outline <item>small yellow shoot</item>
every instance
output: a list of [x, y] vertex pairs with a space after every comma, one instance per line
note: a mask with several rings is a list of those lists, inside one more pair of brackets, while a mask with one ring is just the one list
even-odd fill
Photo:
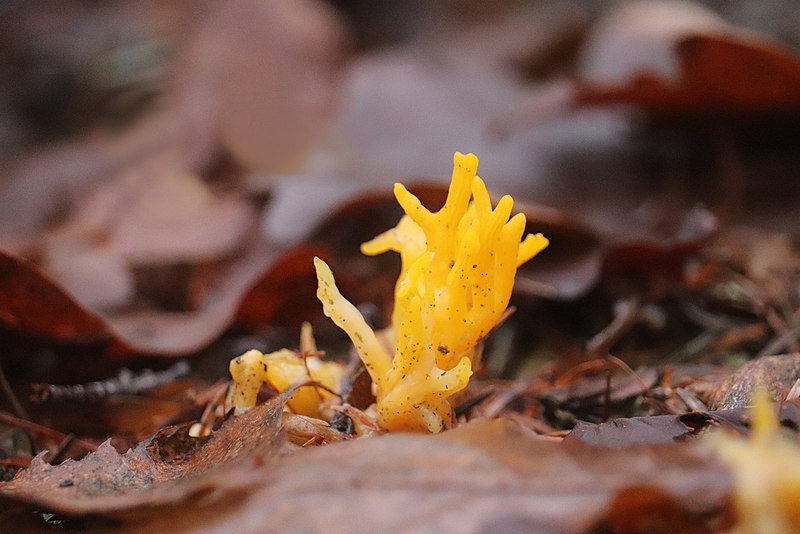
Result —
[[758, 388], [754, 394], [753, 399], [751, 435], [748, 440], [722, 434], [713, 436], [712, 444], [724, 462], [732, 469], [734, 477], [734, 502], [738, 521], [733, 532], [737, 534], [794, 534], [800, 532], [800, 445], [784, 438], [779, 432], [779, 422], [768, 393], [764, 388]]

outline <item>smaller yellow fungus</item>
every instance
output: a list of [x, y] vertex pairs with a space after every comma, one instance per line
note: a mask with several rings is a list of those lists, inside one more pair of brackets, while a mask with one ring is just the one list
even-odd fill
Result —
[[452, 179], [445, 204], [438, 212], [431, 213], [401, 184], [395, 184], [395, 196], [406, 213], [395, 227], [361, 246], [364, 254], [373, 255], [392, 250], [401, 253], [402, 269], [395, 288], [395, 301], [390, 336], [396, 347], [391, 355], [354, 306], [339, 293], [330, 268], [319, 258], [315, 259], [318, 282], [318, 295], [326, 315], [348, 334], [373, 381], [378, 425], [385, 429], [438, 432], [452, 424], [452, 409], [447, 399], [468, 385], [477, 346], [502, 317], [508, 305], [517, 268], [545, 248], [549, 241], [540, 234], [523, 236], [526, 220], [522, 213], [511, 217], [513, 202], [510, 196], [502, 197], [494, 209], [482, 179], [477, 176], [478, 157], [455, 153]]
[[758, 388], [754, 394], [752, 414], [751, 435], [748, 440], [731, 436], [714, 434], [711, 442], [723, 461], [732, 469], [734, 478], [734, 501], [737, 523], [732, 532], [736, 534], [793, 534], [800, 531], [800, 446], [780, 435], [778, 419], [766, 389]]
[[245, 412], [255, 406], [259, 389], [267, 380], [267, 361], [265, 355], [257, 350], [249, 350], [229, 363], [229, 370], [233, 380], [230, 399], [237, 415]]
[[250, 350], [230, 362], [229, 368], [233, 381], [227, 404], [235, 409], [235, 414], [241, 414], [255, 406], [258, 393], [262, 384], [267, 383], [280, 393], [292, 385], [310, 383], [300, 387], [287, 403], [288, 408], [297, 414], [318, 417], [320, 404], [333, 396], [333, 392], [338, 392], [344, 368], [340, 363], [323, 361], [318, 357], [309, 325], [306, 322], [301, 330], [301, 354], [288, 349], [282, 349], [265, 355], [257, 350]]

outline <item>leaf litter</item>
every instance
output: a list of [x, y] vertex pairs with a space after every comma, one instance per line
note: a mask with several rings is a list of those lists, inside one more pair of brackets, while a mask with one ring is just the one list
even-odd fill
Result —
[[[425, 37], [449, 51], [433, 61], [412, 46], [369, 50], [340, 64], [344, 29], [326, 7], [243, 4], [198, 11], [180, 25], [174, 17], [160, 29], [174, 33], [179, 66], [161, 89], [173, 102], [119, 137], [78, 136], [57, 147], [35, 145], [19, 152], [0, 192], [4, 224], [0, 262], [0, 324], [3, 409], [0, 441], [3, 482], [3, 523], [31, 533], [56, 528], [95, 531], [259, 532], [284, 529], [350, 531], [715, 532], [734, 525], [732, 473], [706, 445], [702, 436], [717, 426], [745, 434], [751, 425], [748, 401], [760, 384], [778, 401], [785, 436], [797, 440], [798, 260], [791, 223], [783, 234], [730, 224], [736, 220], [774, 227], [793, 216], [759, 180], [782, 184], [781, 165], [794, 169], [792, 128], [771, 128], [770, 116], [797, 117], [797, 53], [769, 38], [733, 27], [707, 10], [685, 3], [651, 3], [594, 20], [591, 9], [524, 11], [552, 28], [523, 27], [514, 8], [490, 17], [476, 5], [463, 13], [456, 30]], [[319, 255], [331, 264], [343, 291], [377, 327], [387, 323], [392, 312], [392, 284], [400, 265], [394, 258], [363, 259], [357, 246], [395, 224], [400, 214], [381, 181], [439, 175], [436, 157], [456, 142], [478, 145], [502, 189], [554, 203], [559, 209], [519, 202], [532, 230], [547, 233], [553, 244], [540, 261], [520, 270], [514, 310], [483, 345], [485, 365], [457, 400], [458, 427], [438, 436], [383, 434], [364, 425], [372, 398], [364, 373], [349, 369], [350, 390], [330, 423], [282, 411], [287, 397], [263, 387], [256, 408], [236, 418], [221, 413], [222, 365], [245, 348], [272, 349], [309, 319], [325, 348], [343, 358], [350, 346], [322, 321], [310, 259]], [[284, 184], [327, 176], [370, 183], [376, 192], [321, 200], [292, 234], [296, 247], [270, 242], [267, 225], [259, 222]], [[600, 107], [620, 119], [619, 103], [643, 111], [635, 154], [614, 152], [632, 136], [604, 140], [610, 158], [593, 160], [573, 145], [595, 146], [586, 109]], [[616, 37], [644, 40], [628, 77], [613, 77], [616, 62], [590, 53], [612, 50]], [[122, 365], [133, 382], [168, 370], [178, 357], [190, 363], [190, 376], [126, 390], [117, 389]], [[445, 189], [436, 183], [413, 189], [430, 208], [441, 206]], [[242, 61], [226, 63], [215, 44], [233, 32]], [[689, 25], [661, 33], [651, 16], [660, 8]], [[652, 149], [674, 134], [699, 150], [670, 153]], [[514, 107], [506, 144], [491, 135], [510, 105]], [[254, 116], [292, 126], [285, 137], [248, 121]], [[33, 382], [50, 392], [102, 392], [30, 399]], [[220, 94], [212, 79], [218, 72], [243, 83]], [[452, 112], [451, 99], [488, 112], [469, 117]], [[747, 141], [766, 124], [773, 131], [769, 147]], [[32, 176], [48, 184], [47, 193], [32, 199]], [[476, 46], [475, 35], [504, 36], [491, 46]], [[570, 161], [587, 162], [594, 181], [581, 182], [581, 169]], [[192, 438], [190, 428], [200, 420], [211, 436]], [[279, 76], [249, 76], [264, 63]], [[616, 199], [608, 209], [594, 209], [604, 197]], [[326, 127], [334, 128], [336, 141], [322, 139]], [[658, 62], [663, 55], [674, 70], [666, 73]], [[251, 40], [266, 58], [248, 52]], [[641, 17], [642, 24], [624, 24], [629, 16]], [[307, 24], [275, 24], [270, 17]], [[765, 205], [772, 218], [756, 219]], [[281, 31], [257, 33], [272, 24]]]

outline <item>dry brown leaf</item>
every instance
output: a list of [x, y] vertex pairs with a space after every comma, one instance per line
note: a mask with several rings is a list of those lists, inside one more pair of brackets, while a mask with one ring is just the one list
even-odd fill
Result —
[[712, 405], [716, 408], [722, 410], [727, 409], [742, 408], [750, 405], [751, 398], [756, 388], [765, 387], [774, 401], [783, 401], [795, 382], [800, 379], [800, 353], [762, 357], [749, 362], [733, 373], [718, 387], [714, 394]]
[[585, 532], [602, 522], [620, 491], [640, 485], [646, 479], [684, 514], [666, 525], [680, 525], [684, 515], [695, 517], [704, 524], [715, 520], [730, 490], [730, 477], [705, 448], [681, 444], [657, 448], [616, 451], [582, 447], [569, 447], [542, 441], [509, 421], [475, 421], [459, 429], [434, 436], [395, 434], [298, 451], [259, 473], [261, 482], [252, 486], [251, 494], [224, 501], [195, 500], [165, 511], [137, 510], [112, 516], [121, 523], [119, 532], [159, 531], [169, 528], [171, 532], [223, 532], [252, 533], [272, 530], [350, 532], [399, 531], [480, 532], [519, 530], [540, 532]]
[[[100, 317], [85, 309], [58, 284], [29, 262], [0, 251], [0, 330], [4, 335], [6, 349], [1, 358], [7, 372], [11, 372], [16, 380], [26, 379], [59, 384], [97, 380], [112, 375], [125, 359], [142, 355], [174, 357], [195, 353], [217, 339], [234, 321], [238, 305], [244, 295], [264, 290], [253, 286], [269, 267], [273, 256], [263, 247], [259, 246], [250, 250], [225, 267], [219, 269], [212, 280], [214, 284], [208, 288], [204, 306], [196, 311], [174, 312], [146, 309], [104, 317]], [[54, 359], [49, 356], [53, 350], [59, 357]], [[42, 346], [50, 352], [38, 350]]]
[[674, 497], [665, 492], [656, 485], [642, 484], [626, 488], [617, 493], [609, 507], [605, 517], [592, 531], [593, 533], [612, 532], [620, 534], [670, 534], [676, 532], [687, 534], [702, 534], [714, 532], [716, 528], [703, 521], [701, 514], [693, 513], [678, 503]]
[[[664, 445], [688, 439], [711, 427], [720, 427], [738, 433], [747, 433], [750, 426], [751, 412], [748, 408], [728, 409], [691, 412], [680, 415], [668, 415], [621, 418], [599, 424], [579, 422], [565, 438], [565, 443], [581, 443], [593, 446], [621, 449], [648, 445], [655, 446]], [[800, 407], [795, 399], [781, 404], [779, 420], [784, 429], [795, 436], [800, 428]]]
[[[118, 527], [117, 532], [231, 532], [261, 532], [275, 529], [298, 531], [364, 532], [430, 529], [439, 532], [483, 532], [523, 525], [528, 532], [584, 532], [605, 521], [634, 521], [647, 510], [660, 510], [664, 503], [661, 498], [628, 513], [619, 510], [619, 493], [646, 484], [669, 501], [680, 518], [661, 517], [661, 527], [677, 526], [684, 517], [696, 517], [702, 526], [718, 518], [730, 489], [730, 476], [707, 449], [687, 444], [619, 451], [577, 445], [570, 447], [543, 441], [510, 421], [484, 419], [436, 436], [396, 434], [300, 450], [260, 469], [247, 461], [248, 472], [229, 466], [209, 469], [209, 475], [174, 481], [175, 468], [168, 467], [147, 485], [174, 489], [168, 496], [158, 489], [132, 489], [135, 476], [122, 484], [125, 493], [118, 497], [103, 495], [90, 499], [37, 496], [34, 503], [64, 512], [97, 513]], [[57, 486], [50, 491], [74, 496], [78, 489], [56, 487], [64, 480], [55, 467], [41, 479]], [[21, 485], [16, 481], [5, 487], [5, 495], [15, 498], [13, 490]], [[202, 488], [207, 492], [203, 498], [185, 499]], [[120, 456], [112, 452], [113, 465], [121, 465]], [[127, 462], [134, 467], [141, 457], [132, 456]], [[145, 505], [160, 503], [171, 506], [153, 509]], [[237, 492], [246, 481], [248, 493]], [[97, 489], [87, 488], [87, 494], [97, 494]], [[196, 460], [202, 449], [187, 464]]]
[[693, 428], [685, 424], [680, 416], [670, 415], [640, 417], [615, 419], [606, 423], [596, 424], [579, 422], [565, 438], [565, 442], [576, 441], [589, 445], [613, 448], [624, 448], [645, 445], [661, 445], [668, 444], [688, 436], [692, 433]]
[[255, 466], [271, 461], [282, 445], [280, 429], [281, 416], [287, 395], [280, 395], [241, 416], [232, 418], [216, 431], [204, 446], [193, 451], [185, 461], [174, 461], [175, 453], [170, 454], [171, 461], [164, 461], [164, 455], [159, 452], [158, 437], [143, 442], [123, 454], [119, 454], [108, 441], [79, 461], [69, 460], [57, 466], [48, 465], [41, 454], [34, 459], [29, 468], [21, 472], [11, 481], [0, 485], [0, 493], [4, 498], [28, 505], [71, 515], [108, 513], [137, 507], [172, 504], [194, 496], [223, 488], [230, 490], [240, 484], [246, 484], [248, 472]]
[[790, 110], [800, 111], [800, 56], [763, 36], [729, 25], [712, 10], [690, 2], [640, 2], [623, 4], [611, 10], [598, 22], [586, 44], [581, 72], [574, 99], [577, 106], [629, 104], [644, 110], [652, 120], [673, 122], [690, 119], [743, 117]]

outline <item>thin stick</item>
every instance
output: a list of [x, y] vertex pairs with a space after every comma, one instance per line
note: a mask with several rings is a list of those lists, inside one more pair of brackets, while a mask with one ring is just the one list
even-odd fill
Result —
[[587, 352], [594, 354], [606, 354], [636, 323], [640, 308], [640, 303], [637, 297], [624, 301], [625, 307], [617, 313], [611, 323], [588, 341], [587, 346]]
[[29, 419], [29, 415], [23, 406], [22, 406], [17, 397], [14, 393], [9, 383], [1, 366], [0, 367], [0, 387], [13, 408], [15, 414], [19, 417], [25, 419]]
[[[6, 412], [0, 411], [0, 422], [12, 426], [24, 428], [35, 434], [38, 434], [60, 442], [66, 438], [66, 435], [56, 430], [50, 428], [15, 416]], [[88, 452], [94, 452], [97, 447], [93, 444], [87, 441], [76, 438], [73, 441]]]
[[604, 422], [608, 421], [610, 417], [611, 408], [611, 373], [610, 369], [606, 371], [606, 385], [604, 397], [603, 414], [603, 420]]
[[106, 397], [117, 395], [139, 394], [143, 392], [171, 382], [189, 373], [189, 363], [182, 360], [163, 371], [153, 371], [148, 369], [138, 372], [134, 372], [127, 369], [121, 369], [117, 376], [104, 380], [83, 384], [69, 385], [33, 384], [32, 400], [39, 403], [64, 401], [93, 402]]
[[794, 343], [796, 343], [800, 334], [800, 326], [795, 326], [782, 334], [775, 338], [758, 353], [756, 357], [760, 357], [778, 354], [784, 351]]
[[49, 457], [46, 462], [52, 464], [56, 464], [70, 444], [74, 442], [76, 437], [74, 434], [70, 433], [60, 442], [56, 449], [49, 453]]

